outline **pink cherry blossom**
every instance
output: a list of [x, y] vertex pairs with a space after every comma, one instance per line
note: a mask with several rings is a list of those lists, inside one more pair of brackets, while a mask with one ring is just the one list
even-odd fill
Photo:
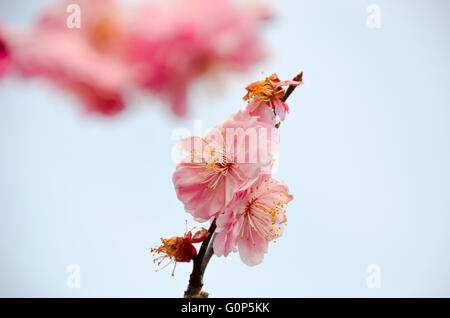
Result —
[[8, 29], [8, 43], [11, 53], [11, 70], [25, 78], [39, 77], [47, 80], [59, 88], [75, 95], [89, 113], [95, 113], [110, 116], [115, 115], [125, 109], [128, 96], [134, 85], [136, 74], [135, 70], [122, 59], [115, 48], [121, 46], [120, 28], [123, 23], [124, 14], [113, 0], [81, 0], [76, 3], [81, 7], [81, 28], [69, 29], [65, 23], [69, 15], [66, 10], [71, 1], [65, 1], [46, 8], [38, 20], [38, 24], [34, 27], [22, 30]]
[[[37, 76], [47, 79], [79, 97], [87, 110], [106, 115], [115, 115], [127, 106], [129, 93], [144, 90], [156, 95], [168, 103], [172, 112], [178, 116], [184, 116], [188, 110], [188, 91], [196, 81], [207, 76], [225, 74], [231, 71], [245, 72], [265, 56], [260, 35], [262, 23], [269, 15], [265, 7], [254, 8], [236, 4], [230, 0], [187, 0], [131, 5], [123, 5], [115, 0], [80, 0], [76, 2], [81, 7], [81, 28], [69, 29], [66, 24], [69, 14], [66, 10], [73, 1], [67, 0], [51, 6], [42, 12], [36, 25], [20, 33], [13, 29], [8, 30], [6, 47], [11, 47], [16, 72], [26, 76]], [[0, 57], [0, 72], [6, 65], [4, 57]]]
[[[242, 261], [251, 267], [260, 264], [268, 250], [269, 243], [282, 235], [287, 221], [285, 205], [293, 199], [286, 184], [271, 178], [271, 172], [279, 139], [278, 131], [279, 123], [275, 125], [276, 115], [283, 121], [288, 108], [284, 101], [302, 81], [302, 72], [291, 81], [280, 81], [275, 74], [261, 81], [249, 85], [244, 100], [250, 100], [247, 108], [232, 115], [228, 119], [214, 127], [205, 138], [195, 136], [184, 139], [180, 142], [180, 146], [188, 155], [179, 163], [173, 176], [173, 181], [178, 198], [184, 205], [185, 210], [199, 222], [212, 221], [208, 232], [214, 235], [203, 243], [198, 255], [193, 259], [194, 263], [185, 297], [205, 297], [205, 293], [201, 292], [204, 271], [213, 254], [226, 257], [232, 252], [238, 252]], [[286, 91], [282, 88], [287, 85], [291, 87]], [[254, 134], [255, 128], [259, 134]]]
[[113, 58], [100, 54], [94, 50], [81, 38], [75, 33], [71, 35], [56, 31], [47, 31], [40, 33], [16, 32], [9, 37], [8, 42], [11, 58], [11, 69], [25, 78], [34, 77], [42, 77], [47, 79], [57, 86], [78, 96], [88, 111], [108, 115], [114, 115], [122, 110], [125, 106], [124, 96], [128, 86], [133, 80], [133, 73], [131, 69]]
[[256, 265], [262, 262], [268, 249], [268, 242], [274, 240], [283, 234], [283, 226], [286, 222], [286, 216], [285, 205], [293, 199], [285, 183], [272, 179], [267, 176], [262, 176], [259, 180], [250, 187], [246, 184], [236, 193], [223, 212], [217, 218], [217, 233], [214, 242], [214, 251], [217, 256], [226, 256], [231, 252], [235, 252], [238, 250], [241, 258], [244, 263], [250, 266]]
[[157, 94], [169, 102], [174, 113], [181, 116], [186, 113], [187, 90], [193, 82], [201, 76], [224, 71], [244, 71], [262, 59], [264, 55], [259, 32], [262, 22], [268, 16], [262, 8], [249, 8], [235, 5], [231, 0], [191, 0], [173, 2], [167, 6], [149, 3], [142, 7], [131, 28], [127, 38], [134, 44], [129, 46], [131, 59], [142, 67], [140, 83], [145, 88]]
[[80, 36], [93, 50], [119, 59], [124, 59], [126, 54], [127, 46], [126, 32], [135, 21], [136, 8], [129, 6], [125, 6], [115, 0], [77, 0], [76, 3], [80, 8], [81, 12], [80, 28], [70, 29], [67, 26], [67, 20], [70, 16], [66, 9], [75, 2], [69, 0], [64, 1], [60, 1], [50, 6], [43, 11], [34, 30], [38, 30], [41, 32], [53, 31], [64, 32], [64, 34]]
[[260, 121], [268, 123], [275, 124], [276, 115], [279, 115], [281, 121], [285, 121], [286, 113], [289, 113], [289, 106], [280, 99], [284, 97], [285, 93], [283, 86], [297, 86], [303, 83], [301, 80], [297, 81], [290, 80], [281, 82], [276, 74], [273, 74], [264, 80], [255, 82], [246, 87], [248, 93], [244, 96], [244, 100], [249, 100], [246, 110], [250, 112], [251, 115], [260, 117]]
[[[203, 222], [208, 220], [220, 213], [244, 183], [251, 184], [256, 181], [262, 170], [271, 164], [273, 154], [277, 149], [278, 135], [274, 132], [267, 132], [267, 127], [258, 123], [256, 117], [249, 116], [248, 112], [239, 111], [222, 123], [216, 126], [205, 138], [197, 137], [190, 137], [180, 141], [180, 146], [188, 155], [177, 167], [172, 178], [178, 198], [184, 205], [186, 211], [194, 216], [197, 221]], [[257, 134], [256, 139], [252, 137], [253, 132]], [[259, 151], [263, 147], [268, 151]]]

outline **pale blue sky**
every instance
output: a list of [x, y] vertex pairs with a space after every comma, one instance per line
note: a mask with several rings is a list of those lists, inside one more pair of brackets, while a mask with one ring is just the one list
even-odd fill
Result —
[[[213, 258], [205, 274], [205, 289], [216, 297], [335, 297], [450, 296], [450, 109], [449, 77], [450, 1], [376, 0], [276, 1], [280, 17], [266, 26], [266, 38], [273, 54], [270, 60], [244, 75], [232, 77], [221, 93], [207, 94], [201, 84], [191, 95], [194, 107], [188, 119], [174, 120], [158, 101], [147, 98], [137, 100], [134, 109], [113, 120], [104, 120], [83, 116], [75, 100], [41, 81], [23, 81], [7, 77], [0, 84], [0, 296], [65, 297], [117, 296], [154, 297], [180, 297], [186, 287], [191, 264], [180, 264], [172, 278], [169, 269], [156, 273], [148, 249], [158, 243], [160, 236], [180, 235], [184, 232], [185, 219], [195, 225], [176, 198], [170, 178], [175, 168], [170, 156], [175, 143], [171, 136], [175, 128], [182, 127], [193, 130], [194, 120], [201, 120], [206, 130], [243, 106], [244, 87], [250, 82], [276, 71], [284, 80], [303, 70], [305, 84], [290, 97], [291, 114], [281, 128], [279, 168], [274, 177], [287, 183], [295, 199], [287, 207], [288, 226], [282, 238], [270, 247], [264, 263], [252, 269], [243, 264], [237, 254], [227, 258]], [[45, 1], [5, 1], [0, 2], [0, 22], [27, 24]], [[70, 264], [80, 264], [81, 289], [67, 289], [65, 268]], [[381, 289], [366, 288], [366, 267], [377, 263], [381, 269]], [[381, 7], [381, 29], [368, 29], [366, 8], [372, 2]]]

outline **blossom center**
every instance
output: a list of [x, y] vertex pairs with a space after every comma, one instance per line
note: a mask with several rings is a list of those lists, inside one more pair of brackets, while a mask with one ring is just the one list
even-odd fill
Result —
[[218, 161], [212, 161], [207, 163], [204, 170], [203, 180], [200, 184], [206, 184], [208, 188], [214, 191], [218, 184], [222, 179], [224, 177], [234, 170], [235, 166], [230, 156], [225, 153], [222, 156], [222, 160]]
[[242, 216], [244, 218], [240, 232], [240, 237], [250, 241], [255, 245], [255, 235], [258, 235], [268, 241], [275, 239], [281, 235], [282, 229], [282, 225], [286, 223], [285, 211], [283, 202], [279, 202], [273, 201], [269, 203], [262, 199], [256, 198], [250, 198]]
[[255, 82], [251, 84], [246, 88], [248, 92], [244, 97], [244, 100], [248, 100], [254, 98], [260, 101], [269, 103], [273, 101], [273, 100], [277, 98], [282, 98], [285, 94], [285, 90], [281, 86], [275, 85], [279, 81], [275, 74], [274, 74], [264, 80]]

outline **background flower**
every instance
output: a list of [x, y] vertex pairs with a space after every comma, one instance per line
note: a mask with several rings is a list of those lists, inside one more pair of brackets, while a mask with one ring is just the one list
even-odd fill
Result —
[[60, 32], [46, 31], [31, 33], [11, 33], [7, 42], [11, 56], [10, 68], [25, 78], [36, 77], [44, 77], [58, 87], [76, 95], [84, 105], [87, 111], [108, 115], [114, 115], [121, 111], [125, 108], [125, 94], [132, 84], [135, 75], [129, 67], [118, 60], [102, 54], [94, 50], [78, 35], [66, 34]]
[[[116, 115], [130, 103], [128, 95], [142, 89], [157, 95], [167, 102], [175, 116], [186, 116], [188, 91], [195, 81], [204, 76], [232, 71], [244, 72], [263, 59], [264, 52], [260, 36], [263, 20], [267, 18], [267, 11], [261, 7], [257, 8], [238, 5], [228, 0], [189, 0], [142, 4], [137, 6], [125, 5], [113, 0], [83, 0], [76, 3], [80, 9], [80, 28], [69, 28], [67, 24], [68, 14], [67, 9], [72, 2], [66, 1], [50, 6], [42, 13], [37, 24], [27, 30], [18, 32], [13, 28], [7, 30], [7, 46], [14, 62], [10, 68], [23, 76], [40, 76], [78, 96], [88, 111], [106, 115]], [[2, 60], [0, 70], [4, 69]]]

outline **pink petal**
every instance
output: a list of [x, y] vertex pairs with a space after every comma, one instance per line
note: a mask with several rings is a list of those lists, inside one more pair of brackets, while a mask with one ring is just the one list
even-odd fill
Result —
[[246, 265], [250, 266], [254, 266], [260, 264], [264, 259], [264, 255], [268, 250], [268, 241], [254, 232], [253, 242], [244, 238], [238, 238], [238, 249], [241, 259]]

